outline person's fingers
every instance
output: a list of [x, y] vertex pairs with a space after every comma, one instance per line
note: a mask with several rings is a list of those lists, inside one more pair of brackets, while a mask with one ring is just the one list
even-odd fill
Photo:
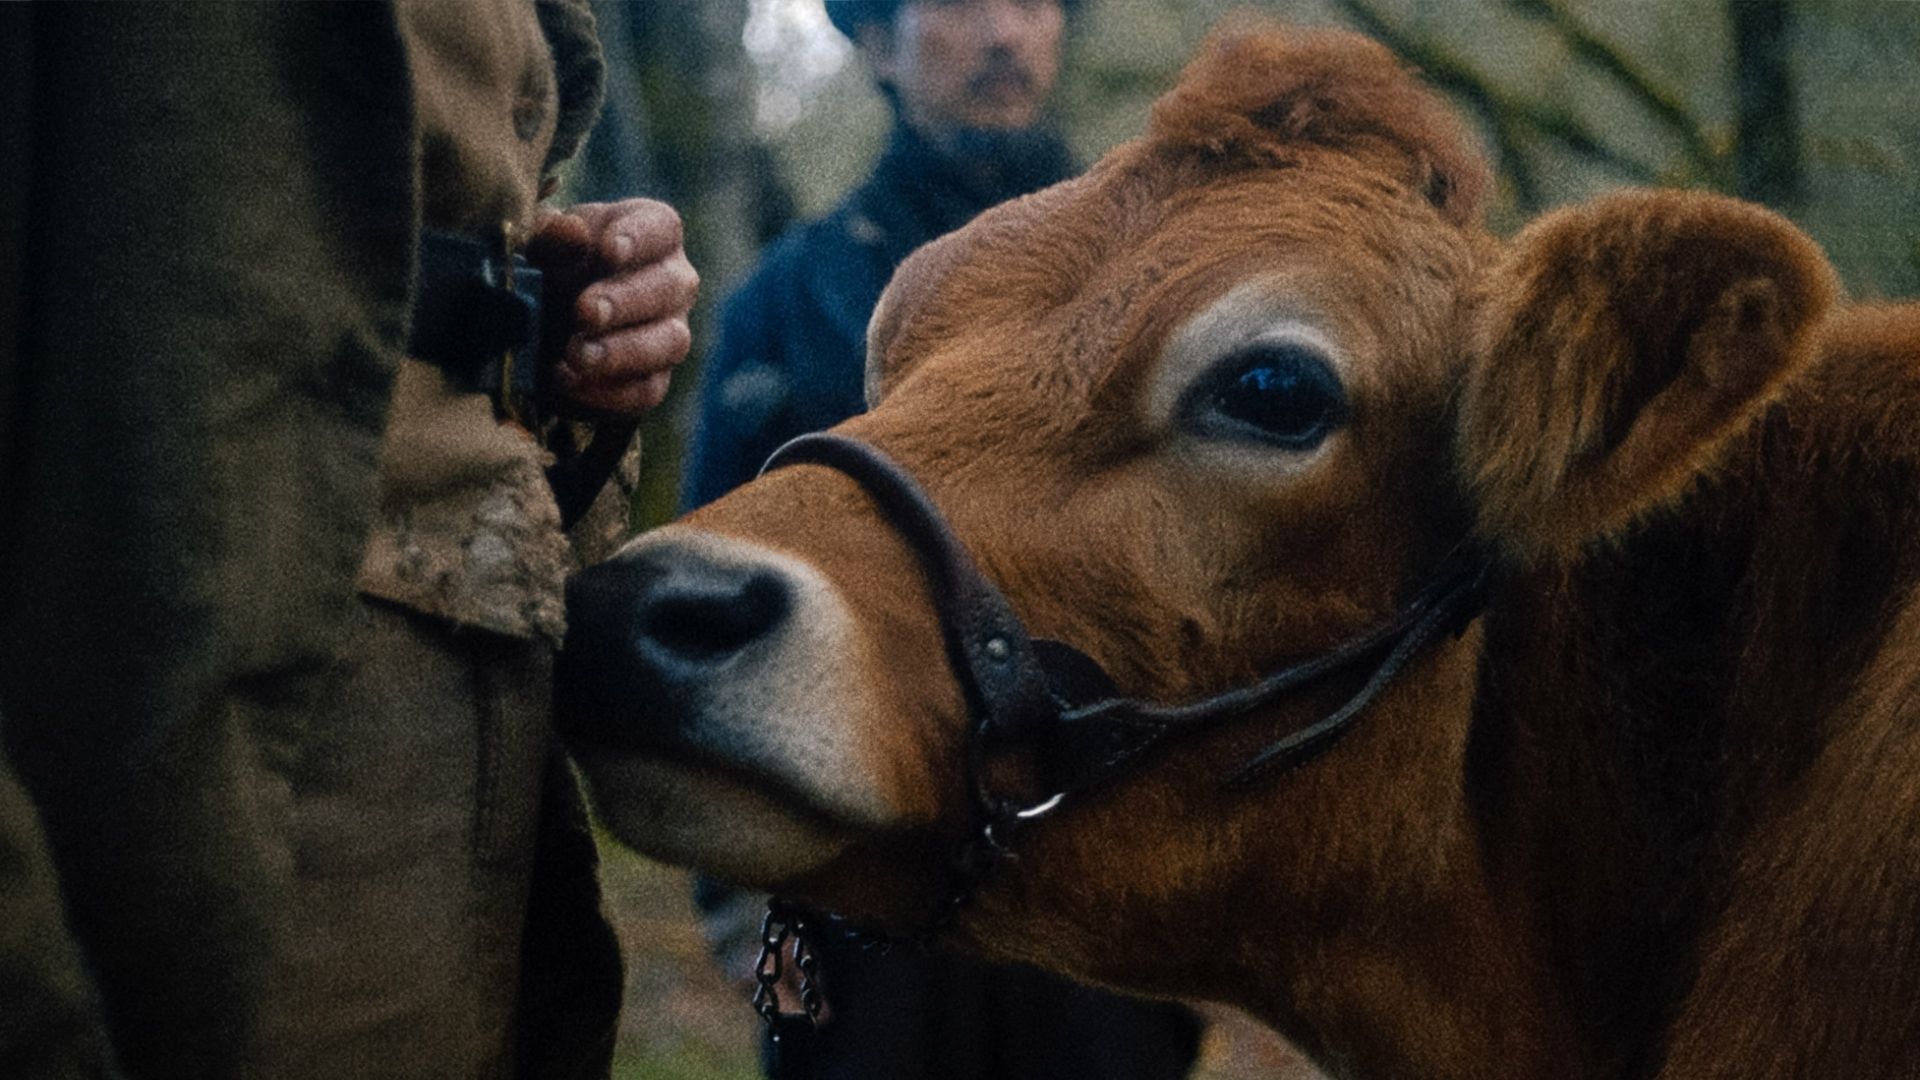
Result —
[[607, 221], [619, 213], [624, 201], [610, 203], [590, 202], [578, 203], [568, 207], [566, 212], [587, 222], [596, 237]]
[[660, 260], [679, 252], [684, 245], [684, 229], [678, 213], [668, 204], [651, 199], [633, 198], [614, 203], [591, 203], [574, 206], [569, 212], [584, 221], [592, 232], [595, 255], [604, 265], [616, 269]]
[[597, 378], [569, 374], [562, 368], [563, 389], [570, 403], [596, 413], [634, 417], [651, 410], [663, 402], [670, 387], [671, 371], [659, 371], [636, 378]]
[[524, 252], [529, 260], [536, 263], [553, 262], [570, 259], [577, 260], [592, 250], [596, 233], [586, 220], [576, 215], [542, 207], [537, 211], [531, 234], [526, 241]]
[[577, 337], [569, 346], [564, 364], [583, 377], [591, 379], [644, 374], [667, 369], [682, 361], [690, 350], [691, 336], [687, 320], [677, 316], [622, 328], [591, 338]]
[[687, 356], [692, 341], [687, 319], [699, 289], [699, 276], [684, 254], [682, 222], [670, 206], [653, 200], [631, 199], [615, 203], [578, 205], [563, 213], [541, 213], [528, 246], [529, 257], [542, 262], [554, 275], [548, 286], [571, 279], [584, 285], [572, 303], [573, 329], [555, 372], [560, 393], [574, 405], [596, 413], [635, 416], [659, 405], [667, 394], [671, 368]]
[[689, 313], [698, 295], [700, 280], [698, 273], [684, 255], [677, 252], [670, 257], [590, 286], [576, 301], [575, 316], [582, 330], [590, 333], [645, 323], [664, 318], [683, 317]]
[[557, 369], [561, 392], [574, 404], [599, 413], [635, 416], [659, 405], [666, 397], [672, 367], [684, 359], [691, 342], [685, 319], [669, 319], [615, 332], [604, 337], [577, 343]]

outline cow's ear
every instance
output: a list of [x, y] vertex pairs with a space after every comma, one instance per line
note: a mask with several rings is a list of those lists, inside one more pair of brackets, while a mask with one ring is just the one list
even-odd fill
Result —
[[863, 381], [865, 402], [869, 410], [879, 403], [890, 383], [888, 367], [889, 347], [896, 335], [903, 318], [903, 308], [900, 289], [891, 282], [882, 292], [869, 320], [866, 336], [866, 359]]
[[916, 250], [897, 268], [882, 293], [868, 323], [866, 343], [867, 355], [864, 379], [865, 402], [871, 409], [900, 379], [914, 357], [927, 349], [929, 334], [913, 328], [917, 314], [964, 252], [967, 238], [964, 232], [949, 234]]
[[1682, 192], [1632, 192], [1557, 212], [1525, 229], [1482, 281], [1471, 316], [1469, 370], [1460, 401], [1458, 452], [1464, 480], [1476, 502], [1481, 537], [1523, 558], [1568, 557], [1593, 540], [1615, 535], [1642, 515], [1679, 499], [1812, 353], [1813, 329], [1836, 296], [1833, 272], [1816, 245], [1785, 220], [1761, 208], [1719, 196]]

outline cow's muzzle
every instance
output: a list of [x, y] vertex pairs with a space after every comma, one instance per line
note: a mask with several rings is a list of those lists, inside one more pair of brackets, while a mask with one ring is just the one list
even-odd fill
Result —
[[727, 562], [684, 544], [633, 551], [581, 573], [567, 587], [569, 627], [556, 678], [560, 721], [566, 738], [612, 749], [633, 748], [654, 741], [647, 724], [635, 720], [641, 706], [670, 713], [684, 710], [705, 686], [777, 640], [794, 613], [794, 586], [779, 568], [747, 562]]
[[796, 869], [838, 851], [848, 837], [928, 814], [923, 765], [874, 735], [872, 718], [894, 711], [880, 706], [869, 634], [856, 622], [838, 588], [813, 564], [746, 540], [676, 524], [644, 535], [611, 559], [576, 576], [568, 587], [569, 629], [555, 667], [555, 707], [557, 730], [586, 773], [603, 816], [624, 841], [659, 858], [695, 863], [747, 880]]

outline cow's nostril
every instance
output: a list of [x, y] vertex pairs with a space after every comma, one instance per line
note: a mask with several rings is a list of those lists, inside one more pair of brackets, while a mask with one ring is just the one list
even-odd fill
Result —
[[670, 741], [703, 693], [732, 676], [731, 663], [744, 652], [778, 634], [804, 602], [789, 572], [777, 566], [717, 560], [683, 545], [661, 544], [646, 552], [630, 552], [583, 571], [568, 584], [568, 636], [555, 662], [555, 714], [561, 733], [574, 745], [638, 750]]
[[765, 570], [755, 570], [740, 574], [707, 574], [670, 577], [657, 582], [644, 599], [637, 624], [643, 646], [656, 652], [656, 660], [696, 667], [708, 667], [722, 663], [774, 631], [787, 617], [791, 602], [787, 583], [781, 576]]

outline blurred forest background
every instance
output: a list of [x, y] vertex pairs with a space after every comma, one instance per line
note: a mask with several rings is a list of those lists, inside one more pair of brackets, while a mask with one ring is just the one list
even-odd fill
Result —
[[[1085, 162], [1141, 129], [1147, 110], [1212, 24], [1230, 9], [1258, 8], [1295, 23], [1359, 28], [1389, 44], [1441, 86], [1475, 122], [1501, 176], [1493, 227], [1507, 233], [1541, 210], [1626, 184], [1707, 187], [1763, 202], [1790, 215], [1826, 247], [1855, 298], [1920, 296], [1920, 3], [1915, 0], [1104, 0], [1085, 0], [1069, 46], [1057, 121]], [[569, 183], [570, 195], [583, 199], [645, 194], [674, 203], [687, 222], [689, 250], [706, 283], [695, 316], [695, 355], [676, 377], [670, 401], [644, 425], [644, 481], [635, 519], [645, 527], [671, 519], [688, 408], [718, 302], [751, 265], [759, 247], [792, 221], [824, 212], [865, 173], [884, 140], [888, 113], [848, 43], [829, 27], [819, 0], [595, 0], [610, 64], [609, 105]], [[609, 897], [620, 916], [631, 968], [622, 1076], [694, 1080], [751, 1078], [755, 1021], [708, 965], [692, 929], [681, 876], [609, 849]], [[1237, 1027], [1224, 1027], [1212, 1042], [1203, 1076], [1218, 1080], [1284, 1072], [1271, 1047]]]

